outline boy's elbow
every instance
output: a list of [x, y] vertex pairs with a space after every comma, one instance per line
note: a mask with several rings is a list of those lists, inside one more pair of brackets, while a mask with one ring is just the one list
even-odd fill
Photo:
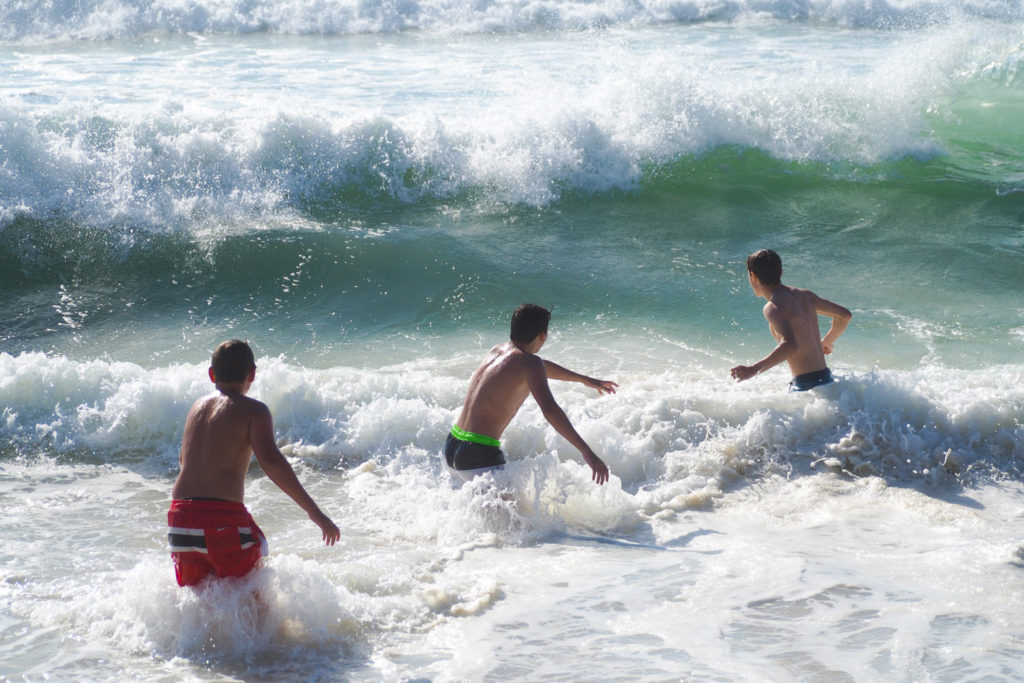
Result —
[[552, 403], [540, 406], [542, 414], [547, 422], [552, 423], [565, 416], [564, 411], [555, 403]]
[[290, 465], [284, 456], [276, 447], [269, 449], [256, 453], [256, 458], [264, 472], [270, 477], [285, 469], [291, 469]]

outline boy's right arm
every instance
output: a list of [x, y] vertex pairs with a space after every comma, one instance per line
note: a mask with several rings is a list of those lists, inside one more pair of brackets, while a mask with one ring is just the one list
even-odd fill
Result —
[[825, 354], [831, 354], [835, 341], [843, 334], [852, 318], [852, 313], [846, 308], [816, 295], [815, 305], [817, 313], [830, 317], [832, 321], [829, 330], [822, 339], [822, 349]]
[[333, 545], [340, 537], [340, 530], [319, 508], [300, 483], [291, 466], [278, 448], [274, 436], [272, 418], [269, 409], [260, 402], [250, 421], [250, 441], [255, 455], [262, 469], [273, 482], [299, 505], [322, 531], [323, 539], [327, 545]]
[[601, 394], [611, 394], [615, 393], [618, 386], [615, 382], [604, 380], [595, 379], [567, 369], [549, 360], [542, 359], [548, 379], [578, 382], [595, 389]]
[[531, 393], [538, 404], [546, 420], [572, 445], [578, 449], [582, 455], [586, 464], [592, 469], [592, 479], [600, 486], [609, 479], [609, 472], [607, 467], [577, 432], [564, 412], [554, 399], [547, 381], [547, 376], [543, 362], [538, 358], [534, 357], [527, 365], [527, 383]]
[[731, 369], [731, 376], [739, 381], [743, 381], [755, 376], [787, 360], [797, 352], [798, 346], [790, 322], [776, 305], [768, 303], [764, 308], [764, 314], [774, 335], [778, 340], [777, 346], [765, 357], [750, 366], [739, 365]]

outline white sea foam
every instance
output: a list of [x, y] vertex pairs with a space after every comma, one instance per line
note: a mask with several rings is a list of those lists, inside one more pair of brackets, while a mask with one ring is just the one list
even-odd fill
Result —
[[[272, 542], [268, 565], [243, 579], [214, 582], [194, 590], [177, 588], [161, 536], [168, 481], [134, 476], [115, 467], [69, 477], [67, 465], [4, 466], [0, 483], [6, 500], [15, 502], [0, 523], [6, 535], [0, 589], [19, 651], [3, 651], [6, 668], [29, 676], [102, 677], [126, 671], [146, 680], [212, 670], [222, 675], [284, 677], [309, 673], [370, 679], [429, 674], [438, 680], [479, 678], [495, 667], [519, 667], [520, 672], [639, 671], [662, 677], [688, 670], [740, 676], [770, 669], [776, 677], [809, 667], [874, 676], [906, 671], [940, 672], [960, 659], [995, 674], [1013, 660], [1013, 621], [1024, 595], [1019, 589], [1019, 485], [962, 490], [925, 483], [920, 490], [873, 477], [818, 476], [793, 479], [768, 478], [756, 486], [737, 489], [714, 506], [615, 530], [593, 528], [588, 521], [527, 538], [510, 534], [513, 509], [501, 507], [484, 480], [456, 490], [427, 480], [410, 488], [416, 466], [315, 477], [302, 473], [312, 492], [344, 529], [340, 546], [316, 549], [316, 530], [278, 490], [250, 482], [248, 500]], [[620, 492], [599, 489], [583, 479], [557, 483], [612, 509]], [[41, 510], [21, 508], [30, 498], [50, 507], [73, 502], [52, 525], [39, 524]], [[47, 551], [30, 554], [17, 530], [30, 523]], [[129, 508], [138, 514], [110, 516], [114, 507]], [[519, 523], [527, 524], [539, 513], [519, 513]], [[12, 555], [28, 559], [16, 573]], [[733, 652], [724, 662], [716, 655], [723, 647]], [[544, 655], [556, 641], [560, 656]]]
[[[751, 391], [744, 385], [723, 387], [717, 374], [666, 374], [620, 378], [623, 388], [617, 396], [597, 398], [574, 386], [558, 388], [579, 430], [604, 457], [627, 490], [645, 489], [643, 509], [677, 509], [689, 495], [702, 502], [704, 489], [720, 490], [730, 483], [776, 470], [808, 473], [821, 467], [914, 480], [947, 476], [943, 463], [952, 453], [960, 471], [983, 469], [1013, 474], [1021, 467], [1022, 398], [1019, 365], [972, 371], [935, 368], [854, 376], [810, 394], [788, 394], [783, 389]], [[440, 472], [439, 448], [461, 402], [464, 377], [433, 373], [416, 366], [381, 370], [345, 368], [311, 370], [264, 358], [253, 394], [270, 405], [280, 439], [292, 456], [326, 467], [374, 462], [435, 480]], [[6, 407], [1, 429], [6, 439], [25, 448], [34, 442], [43, 453], [102, 452], [113, 462], [147, 452], [165, 464], [173, 463], [185, 413], [192, 401], [211, 390], [202, 367], [183, 365], [147, 370], [133, 364], [101, 361], [78, 362], [42, 354], [0, 355], [0, 394]], [[549, 479], [586, 479], [586, 473], [548, 459], [553, 454], [578, 462], [578, 455], [548, 427], [532, 403], [506, 431], [503, 444], [518, 464], [508, 472], [520, 490], [534, 486], [539, 501]]]
[[787, 21], [810, 21], [860, 27], [917, 26], [945, 22], [963, 15], [1012, 20], [1020, 17], [1020, 5], [1010, 0], [959, 0], [954, 3], [931, 0], [903, 0], [888, 2], [865, 2], [861, 0], [748, 0], [726, 3], [691, 0], [600, 1], [502, 0], [483, 4], [462, 0], [425, 0], [403, 2], [336, 0], [313, 2], [309, 0], [202, 0], [194, 3], [177, 0], [116, 0], [81, 2], [74, 0], [8, 3], [0, 12], [0, 40], [65, 40], [129, 38], [150, 33], [242, 33], [265, 31], [294, 34], [341, 34], [393, 32], [409, 30], [468, 33], [595, 28], [621, 24], [635, 25], [676, 22], [735, 21], [766, 18]]
[[[0, 435], [19, 454], [0, 463], [0, 494], [6, 499], [0, 589], [22, 634], [8, 660], [17, 671], [103, 675], [108, 665], [91, 661], [98, 648], [143, 678], [201, 668], [284, 676], [294, 669], [398, 678], [412, 670], [461, 679], [482, 675], [493, 667], [536, 662], [545, 671], [564, 671], [533, 648], [558, 636], [566, 662], [591, 662], [593, 638], [609, 671], [636, 669], [638, 646], [651, 676], [689, 670], [722, 673], [722, 664], [710, 660], [723, 639], [738, 650], [727, 670], [738, 676], [754, 671], [748, 656], [769, 654], [780, 672], [807, 662], [865, 674], [912, 668], [904, 637], [931, 649], [958, 633], [950, 651], [968, 652], [989, 620], [1011, 615], [1023, 596], [976, 590], [957, 577], [966, 572], [977, 586], [1011, 585], [1022, 550], [1012, 531], [1015, 498], [1002, 481], [1020, 474], [1024, 398], [1021, 366], [969, 371], [934, 367], [856, 375], [806, 394], [791, 394], [762, 377], [753, 384], [723, 385], [719, 372], [650, 370], [619, 377], [620, 393], [600, 398], [576, 385], [555, 383], [554, 390], [578, 429], [612, 468], [613, 480], [598, 488], [576, 454], [529, 403], [502, 437], [510, 461], [505, 470], [458, 487], [442, 465], [440, 446], [459, 404], [473, 358], [427, 359], [382, 369], [306, 368], [262, 357], [254, 395], [270, 404], [283, 447], [312, 496], [343, 527], [340, 545], [325, 548], [305, 515], [264, 476], [249, 477], [245, 499], [271, 541], [268, 566], [240, 580], [217, 582], [195, 592], [176, 587], [161, 533], [184, 412], [193, 398], [209, 389], [202, 366], [185, 364], [149, 369], [133, 364], [28, 354], [0, 356], [0, 399], [7, 407]], [[55, 630], [70, 635], [60, 657], [44, 641]], [[514, 664], [503, 654], [518, 628], [525, 633]], [[949, 595], [961, 595], [963, 623], [942, 606]], [[884, 570], [909, 529], [897, 567]], [[468, 649], [458, 635], [471, 626], [477, 636]], [[1004, 633], [988, 668], [1003, 662]], [[947, 660], [938, 655], [924, 670], [937, 672]], [[39, 424], [51, 435], [32, 447]]]
[[16, 611], [24, 612], [35, 628], [74, 633], [86, 647], [70, 646], [63, 660], [46, 662], [50, 670], [75, 667], [88, 655], [88, 643], [107, 642], [124, 651], [146, 653], [166, 662], [233, 668], [280, 667], [282, 657], [297, 663], [326, 651], [349, 656], [360, 647], [360, 628], [355, 616], [362, 609], [356, 597], [332, 579], [320, 564], [287, 554], [270, 558], [262, 568], [240, 579], [208, 582], [194, 591], [176, 586], [168, 555], [145, 550], [145, 558], [130, 569], [106, 573], [102, 581], [82, 581], [76, 577], [49, 584], [56, 594], [41, 595], [31, 591], [17, 600]]
[[[0, 262], [4, 277], [0, 361], [0, 669], [14, 679], [454, 680], [626, 679], [917, 680], [1013, 679], [1019, 669], [1024, 521], [1021, 334], [1016, 265], [1018, 196], [1004, 191], [1019, 166], [1018, 108], [1019, 3], [850, 2], [373, 4], [71, 2], [0, 4], [0, 53]], [[303, 512], [254, 465], [245, 500], [269, 538], [272, 556], [258, 573], [193, 591], [175, 586], [164, 525], [188, 405], [211, 388], [197, 347], [234, 330], [294, 356], [260, 357], [254, 396], [270, 404], [280, 444], [307, 489], [343, 531], [331, 548]], [[614, 474], [602, 488], [529, 400], [502, 438], [510, 462], [503, 472], [458, 487], [444, 469], [440, 449], [485, 342], [499, 327], [494, 311], [529, 291], [562, 306], [554, 359], [621, 383], [613, 397], [554, 381], [554, 395]], [[737, 255], [768, 236], [786, 252], [787, 272], [831, 288], [857, 315], [833, 363], [843, 381], [802, 395], [786, 392], [784, 367], [738, 385], [727, 380], [732, 357], [757, 358], [767, 341]], [[651, 183], [653, 192], [575, 203], [574, 198]], [[382, 31], [375, 37], [281, 36], [307, 32]], [[306, 297], [341, 280], [347, 290], [335, 298]], [[354, 338], [332, 312], [365, 330]], [[479, 220], [468, 206], [498, 204]], [[380, 307], [374, 319], [344, 309]]]

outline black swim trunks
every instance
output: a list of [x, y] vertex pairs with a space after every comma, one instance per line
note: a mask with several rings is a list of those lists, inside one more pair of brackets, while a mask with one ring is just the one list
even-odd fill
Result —
[[830, 383], [834, 381], [831, 371], [826, 367], [822, 370], [802, 374], [794, 377], [790, 383], [790, 387], [791, 391], [806, 391], [812, 388]]
[[475, 474], [501, 467], [506, 463], [503, 452], [496, 446], [469, 441], [458, 438], [450, 432], [446, 438], [445, 455], [447, 465], [458, 473]]

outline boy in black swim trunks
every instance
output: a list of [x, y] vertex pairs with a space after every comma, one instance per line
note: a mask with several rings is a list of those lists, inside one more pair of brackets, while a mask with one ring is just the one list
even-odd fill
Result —
[[614, 393], [618, 384], [581, 375], [535, 355], [546, 342], [550, 311], [533, 304], [523, 304], [514, 311], [511, 323], [510, 341], [493, 347], [486, 358], [472, 376], [462, 411], [446, 440], [445, 451], [446, 462], [456, 475], [467, 481], [479, 474], [501, 468], [505, 461], [498, 439], [528, 396], [533, 395], [548, 422], [581, 453], [585, 462], [592, 470], [592, 479], [600, 485], [608, 480], [608, 468], [579, 435], [552, 395], [548, 383], [548, 379], [580, 382], [602, 393]]
[[[778, 344], [770, 354], [751, 366], [739, 365], [731, 369], [731, 376], [739, 381], [748, 379], [784, 361], [788, 362], [792, 374], [791, 389], [803, 391], [834, 381], [824, 356], [831, 353], [835, 342], [847, 327], [852, 316], [848, 309], [818, 296], [809, 290], [786, 286], [781, 283], [782, 267], [780, 257], [773, 250], [763, 249], [750, 255], [747, 260], [748, 278], [755, 295], [767, 299], [763, 313]], [[821, 338], [818, 320], [819, 314], [831, 318], [831, 326], [825, 336]]]

